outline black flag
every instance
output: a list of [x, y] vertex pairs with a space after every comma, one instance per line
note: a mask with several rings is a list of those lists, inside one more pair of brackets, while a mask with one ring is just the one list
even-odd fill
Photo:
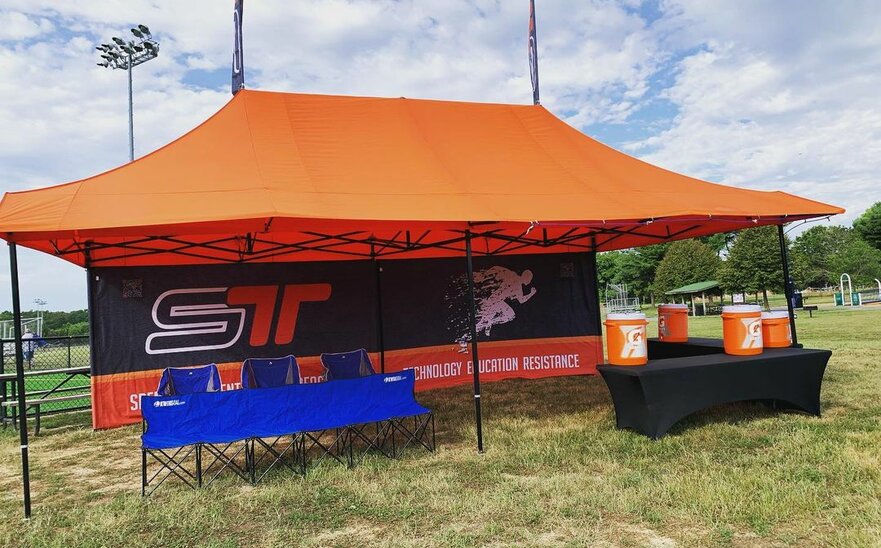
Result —
[[231, 80], [231, 90], [233, 95], [245, 87], [244, 82], [243, 51], [242, 28], [243, 0], [235, 0], [234, 17], [234, 48], [232, 61]]
[[534, 0], [530, 0], [530, 12], [528, 34], [528, 50], [529, 62], [534, 104], [540, 104], [539, 95], [539, 77], [538, 72], [537, 49], [536, 24], [535, 17], [535, 7]]

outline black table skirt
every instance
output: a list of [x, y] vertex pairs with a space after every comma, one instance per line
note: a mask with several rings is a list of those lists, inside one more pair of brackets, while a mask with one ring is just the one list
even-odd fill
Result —
[[773, 403], [777, 408], [797, 409], [814, 415], [820, 416], [820, 393], [823, 375], [832, 351], [797, 348], [767, 349], [758, 356], [731, 356], [723, 353], [721, 340], [693, 339], [686, 343], [663, 343], [650, 340], [649, 351], [650, 358], [648, 365], [631, 367], [604, 365], [598, 367], [610, 391], [615, 408], [618, 428], [631, 428], [654, 439], [661, 437], [677, 422], [690, 414], [719, 404], [750, 400], [762, 400]]
[[648, 339], [648, 356], [653, 360], [688, 357], [715, 354], [724, 354], [723, 339], [701, 338], [696, 338], [692, 337], [685, 343], [676, 343], [662, 342], [655, 338]]

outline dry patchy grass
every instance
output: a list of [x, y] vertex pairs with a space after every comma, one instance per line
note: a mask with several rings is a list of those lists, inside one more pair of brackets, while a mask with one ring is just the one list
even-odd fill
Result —
[[[28, 524], [20, 519], [20, 484], [17, 436], [9, 429], [0, 434], [0, 544], [35, 546], [207, 545], [392, 546], [781, 546], [881, 546], [881, 310], [868, 311], [828, 311], [799, 319], [799, 333], [806, 346], [831, 348], [834, 352], [824, 383], [822, 419], [794, 413], [773, 413], [757, 404], [728, 405], [691, 416], [657, 443], [629, 431], [616, 431], [609, 396], [600, 378], [579, 377], [495, 383], [484, 387], [487, 453], [475, 453], [469, 387], [420, 394], [421, 401], [436, 410], [439, 448], [435, 454], [413, 451], [397, 462], [370, 456], [354, 471], [326, 463], [302, 478], [281, 474], [255, 488], [228, 480], [198, 492], [168, 487], [146, 501], [139, 497], [138, 427], [96, 432], [89, 430], [85, 414], [48, 418], [46, 432], [32, 441], [34, 517]], [[719, 318], [692, 320], [694, 335], [720, 335]]]

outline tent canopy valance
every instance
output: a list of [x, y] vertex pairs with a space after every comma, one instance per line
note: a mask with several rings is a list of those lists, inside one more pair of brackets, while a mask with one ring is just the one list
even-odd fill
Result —
[[0, 204], [0, 237], [82, 265], [132, 265], [309, 260], [362, 257], [458, 256], [463, 253], [466, 230], [474, 233], [474, 252], [484, 254], [576, 250], [610, 250], [841, 213], [840, 208], [780, 192], [746, 190], [706, 182], [658, 168], [610, 148], [582, 134], [540, 106], [294, 94], [243, 90], [217, 113], [183, 137], [134, 162], [90, 178], [58, 186], [6, 194]]

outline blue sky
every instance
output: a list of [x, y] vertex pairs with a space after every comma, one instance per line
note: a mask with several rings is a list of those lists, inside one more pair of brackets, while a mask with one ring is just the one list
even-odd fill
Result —
[[[586, 134], [655, 164], [709, 180], [753, 188], [782, 190], [847, 207], [849, 213], [832, 221], [846, 224], [881, 196], [881, 113], [877, 99], [881, 81], [881, 12], [874, 1], [780, 0], [776, 1], [630, 0], [536, 0], [542, 104]], [[159, 58], [135, 69], [136, 155], [145, 154], [189, 130], [228, 101], [232, 30], [232, 0], [92, 0], [85, 2], [5, 0], [0, 8], [0, 134], [0, 192], [73, 181], [114, 167], [127, 159], [126, 82], [124, 72], [98, 68], [94, 46], [138, 23], [148, 24], [162, 45]], [[528, 0], [245, 0], [244, 31], [247, 87], [286, 91], [526, 103], [532, 101], [526, 51]], [[85, 273], [80, 269], [49, 256], [21, 251], [22, 297], [25, 308], [41, 297], [52, 310], [85, 307]], [[9, 308], [7, 256], [0, 255], [0, 310]]]

